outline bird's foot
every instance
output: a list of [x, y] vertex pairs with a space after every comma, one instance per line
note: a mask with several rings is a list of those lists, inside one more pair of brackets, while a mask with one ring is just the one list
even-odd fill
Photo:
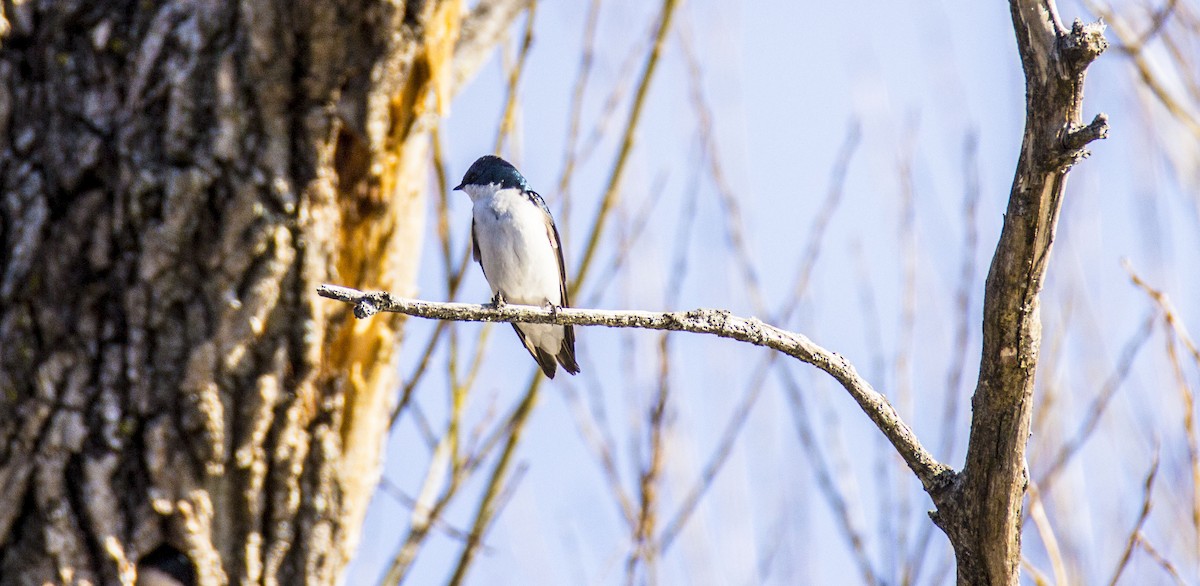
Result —
[[561, 306], [555, 304], [547, 300], [542, 306], [542, 308], [548, 310], [551, 314], [553, 316], [557, 318], [559, 310], [561, 309]]
[[504, 307], [507, 303], [502, 292], [497, 292], [493, 297], [491, 301], [488, 305], [490, 308], [497, 309]]

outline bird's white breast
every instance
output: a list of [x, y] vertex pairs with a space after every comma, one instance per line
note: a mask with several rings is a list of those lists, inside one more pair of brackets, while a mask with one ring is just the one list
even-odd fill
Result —
[[509, 303], [534, 305], [561, 304], [558, 258], [544, 212], [518, 189], [494, 189], [488, 186], [466, 186], [466, 190], [473, 200], [474, 234], [480, 253], [480, 260], [493, 294], [501, 291]]

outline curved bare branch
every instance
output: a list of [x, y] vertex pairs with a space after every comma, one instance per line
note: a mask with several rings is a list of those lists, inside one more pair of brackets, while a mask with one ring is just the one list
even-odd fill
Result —
[[754, 318], [734, 315], [725, 310], [708, 309], [674, 312], [564, 308], [552, 309], [509, 304], [499, 307], [462, 303], [446, 303], [400, 298], [385, 292], [368, 292], [332, 285], [321, 285], [317, 293], [323, 297], [353, 304], [356, 317], [366, 318], [381, 312], [396, 312], [429, 319], [488, 322], [513, 322], [648, 329], [708, 334], [770, 348], [814, 366], [830, 375], [840, 383], [892, 444], [932, 496], [946, 488], [954, 478], [954, 471], [948, 466], [936, 460], [922, 445], [909, 427], [896, 412], [888, 400], [859, 375], [853, 365], [843, 357], [818, 345], [802, 334], [781, 329]]

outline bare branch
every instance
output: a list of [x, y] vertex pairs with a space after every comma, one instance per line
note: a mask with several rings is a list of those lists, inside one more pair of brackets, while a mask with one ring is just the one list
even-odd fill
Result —
[[323, 297], [354, 304], [354, 314], [363, 319], [384, 310], [429, 319], [487, 322], [507, 322], [651, 329], [709, 334], [773, 349], [812, 365], [834, 377], [850, 394], [892, 444], [931, 494], [941, 492], [955, 476], [950, 467], [937, 461], [920, 443], [909, 427], [904, 423], [886, 398], [865, 381], [845, 358], [814, 343], [802, 334], [786, 331], [764, 323], [757, 319], [737, 316], [724, 310], [700, 309], [683, 312], [622, 311], [569, 308], [550, 309], [517, 305], [506, 305], [499, 307], [460, 303], [443, 303], [400, 298], [385, 292], [370, 293], [333, 285], [321, 285], [317, 291]]
[[1075, 74], [1081, 73], [1108, 47], [1108, 43], [1104, 36], [1106, 26], [1102, 21], [1093, 23], [1085, 24], [1079, 19], [1075, 19], [1069, 32], [1058, 37], [1058, 48], [1059, 54], [1068, 70]]
[[[397, 502], [411, 511], [426, 505], [418, 501], [418, 499], [406, 493], [397, 483], [385, 476], [381, 479], [379, 487], [381, 492], [391, 497]], [[430, 516], [429, 521], [431, 525], [439, 530], [445, 535], [450, 538], [461, 541], [466, 539], [467, 532], [451, 525], [448, 521]]]
[[1021, 562], [1023, 566], [1032, 576], [1035, 586], [1051, 586], [1051, 581], [1050, 580], [1043, 571], [1032, 565], [1027, 558], [1022, 558]]
[[1141, 548], [1161, 567], [1170, 575], [1177, 586], [1186, 586], [1187, 583], [1183, 580], [1179, 572], [1172, 562], [1163, 556], [1147, 539], [1144, 534], [1139, 534], [1138, 541]]
[[1074, 124], [1068, 125], [1062, 137], [1062, 152], [1058, 158], [1059, 164], [1063, 168], [1068, 168], [1091, 155], [1085, 146], [1096, 140], [1107, 138], [1108, 126], [1108, 120], [1106, 114], [1100, 113], [1095, 116], [1092, 122], [1086, 125]]
[[1109, 582], [1110, 586], [1115, 586], [1127, 565], [1138, 542], [1143, 527], [1148, 517], [1152, 507], [1152, 496], [1154, 483], [1160, 462], [1158, 449], [1156, 448], [1149, 472], [1144, 483], [1144, 491], [1140, 513], [1134, 527], [1127, 540], [1125, 548], [1112, 578]]

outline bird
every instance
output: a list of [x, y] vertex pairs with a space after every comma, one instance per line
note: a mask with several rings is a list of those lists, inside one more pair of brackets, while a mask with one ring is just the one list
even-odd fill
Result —
[[[514, 166], [498, 156], [486, 155], [479, 158], [470, 166], [456, 190], [464, 191], [472, 201], [471, 241], [473, 258], [479, 263], [492, 292], [492, 305], [498, 307], [508, 303], [546, 307], [552, 310], [570, 306], [562, 245], [554, 220], [542, 197], [530, 188], [526, 180]], [[572, 326], [512, 323], [517, 335], [547, 377], [553, 379], [559, 365], [573, 376], [581, 371], [575, 357], [575, 339]]]

